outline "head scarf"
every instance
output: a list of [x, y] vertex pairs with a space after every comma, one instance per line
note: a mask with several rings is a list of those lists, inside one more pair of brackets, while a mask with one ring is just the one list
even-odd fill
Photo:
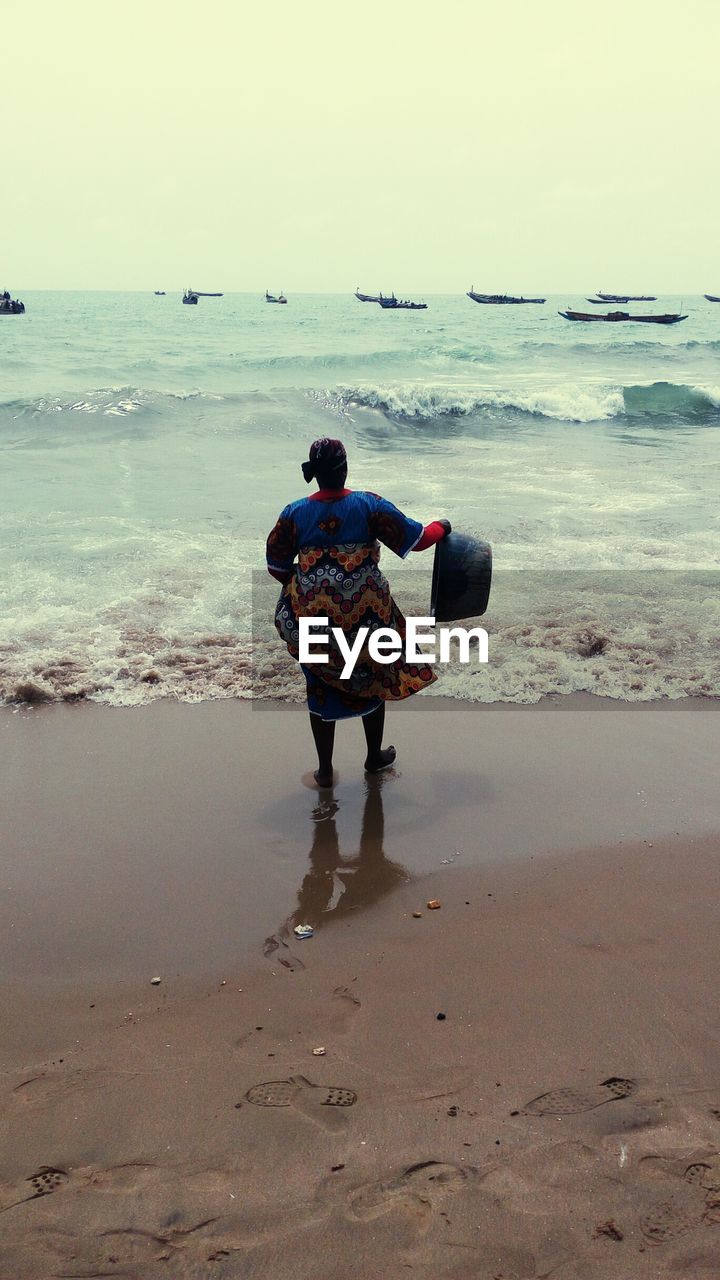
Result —
[[302, 469], [306, 482], [310, 483], [316, 475], [318, 467], [323, 472], [341, 471], [347, 464], [347, 455], [344, 445], [340, 440], [328, 438], [321, 438], [314, 441], [309, 450], [309, 460], [302, 463]]

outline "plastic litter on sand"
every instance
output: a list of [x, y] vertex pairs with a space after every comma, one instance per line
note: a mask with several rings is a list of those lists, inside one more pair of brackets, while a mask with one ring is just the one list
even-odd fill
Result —
[[294, 933], [297, 938], [304, 939], [310, 938], [314, 935], [314, 931], [313, 927], [307, 924], [296, 925], [294, 929]]

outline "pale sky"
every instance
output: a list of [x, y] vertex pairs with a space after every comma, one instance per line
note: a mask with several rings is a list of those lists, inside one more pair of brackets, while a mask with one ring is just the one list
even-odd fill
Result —
[[467, 290], [576, 291], [720, 292], [718, 131], [720, 6], [715, 0], [464, 0], [125, 0], [1, 0], [4, 83], [1, 144], [0, 283], [19, 295], [31, 288], [179, 289], [327, 291], [386, 288], [427, 294]]

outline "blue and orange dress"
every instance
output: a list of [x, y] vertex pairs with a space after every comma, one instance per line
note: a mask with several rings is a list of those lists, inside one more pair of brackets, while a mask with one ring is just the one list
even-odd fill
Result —
[[[392, 598], [387, 581], [379, 568], [380, 541], [403, 560], [412, 549], [425, 549], [443, 536], [444, 530], [438, 522], [426, 527], [405, 515], [390, 502], [371, 492], [344, 490], [340, 492], [322, 490], [285, 506], [267, 540], [267, 564], [269, 572], [283, 583], [275, 615], [275, 626], [293, 658], [299, 659], [299, 618], [304, 617], [328, 617], [330, 628], [341, 628], [351, 645], [361, 627], [395, 629], [404, 641], [406, 621]], [[365, 643], [350, 677], [340, 679], [345, 660], [330, 631], [327, 647], [327, 662], [318, 667], [301, 664], [306, 679], [309, 712], [329, 721], [369, 714], [386, 701], [399, 701], [429, 686], [437, 677], [428, 663], [408, 664], [401, 656], [388, 665], [373, 661]]]

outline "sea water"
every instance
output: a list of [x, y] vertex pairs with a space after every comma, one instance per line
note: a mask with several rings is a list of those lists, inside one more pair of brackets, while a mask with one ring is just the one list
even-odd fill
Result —
[[[674, 327], [569, 323], [557, 315], [560, 307], [590, 308], [580, 296], [563, 294], [541, 306], [481, 307], [462, 295], [429, 297], [427, 312], [385, 311], [347, 295], [297, 295], [277, 307], [254, 295], [228, 295], [183, 307], [179, 294], [35, 293], [25, 295], [25, 316], [0, 318], [0, 696], [7, 702], [89, 698], [121, 706], [168, 696], [188, 701], [230, 696], [300, 698], [303, 685], [271, 628], [273, 584], [261, 578], [265, 539], [283, 505], [306, 492], [299, 465], [316, 436], [340, 436], [349, 450], [351, 486], [380, 492], [421, 522], [446, 515], [457, 529], [493, 543], [495, 580], [485, 624], [490, 636], [490, 662], [482, 670], [454, 665], [445, 671], [431, 692], [480, 701], [535, 701], [544, 694], [585, 690], [628, 701], [720, 694], [720, 461], [720, 307], [698, 298], [662, 298], [629, 311], [684, 311], [689, 319]], [[382, 562], [404, 611], [427, 614], [432, 552], [401, 562], [385, 550]]]

